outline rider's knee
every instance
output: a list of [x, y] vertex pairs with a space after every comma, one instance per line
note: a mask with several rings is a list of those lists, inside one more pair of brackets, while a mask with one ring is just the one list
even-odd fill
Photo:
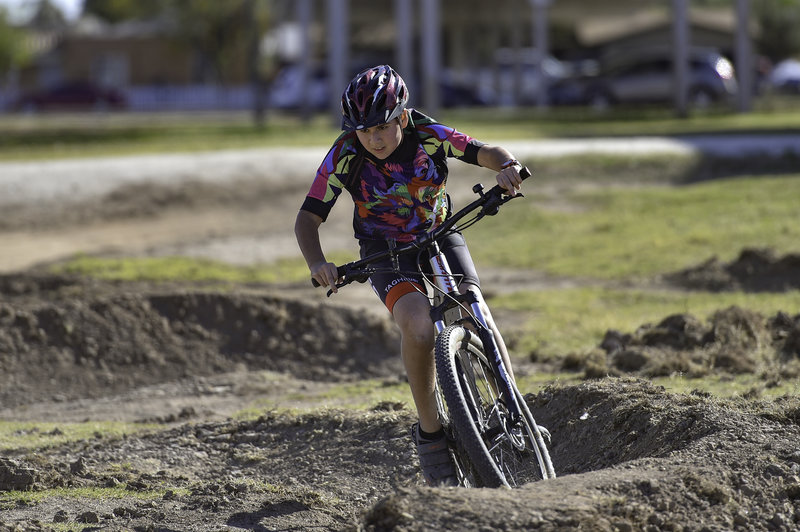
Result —
[[401, 328], [401, 334], [406, 341], [411, 341], [420, 349], [432, 349], [434, 342], [434, 332], [432, 322], [423, 313], [422, 317], [418, 316], [411, 317], [410, 319], [406, 320]]
[[434, 337], [433, 325], [429, 315], [430, 308], [425, 297], [420, 298], [409, 295], [398, 301], [394, 308], [393, 316], [396, 322], [399, 327], [404, 339], [412, 341], [416, 344], [428, 344], [433, 345]]

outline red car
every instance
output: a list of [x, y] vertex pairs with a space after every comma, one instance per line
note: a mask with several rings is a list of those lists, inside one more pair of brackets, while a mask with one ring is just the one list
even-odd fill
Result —
[[39, 92], [23, 95], [14, 106], [16, 110], [25, 111], [50, 110], [117, 110], [125, 108], [127, 103], [124, 94], [117, 90], [104, 88], [88, 83], [73, 83], [56, 87]]

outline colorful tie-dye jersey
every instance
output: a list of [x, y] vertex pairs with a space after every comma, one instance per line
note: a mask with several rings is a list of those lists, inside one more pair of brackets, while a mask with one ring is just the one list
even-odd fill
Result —
[[399, 242], [408, 242], [439, 225], [447, 215], [447, 199], [445, 188], [447, 173], [446, 158], [452, 157], [477, 165], [477, 153], [482, 143], [466, 135], [439, 123], [417, 111], [411, 109], [409, 126], [404, 130], [404, 139], [392, 155], [380, 162], [365, 154], [359, 176], [350, 176], [351, 165], [356, 165], [359, 142], [354, 132], [344, 133], [336, 141], [319, 168], [302, 208], [320, 216], [324, 221], [340, 194], [346, 189], [351, 193], [355, 206], [353, 223], [356, 239], [393, 239]]

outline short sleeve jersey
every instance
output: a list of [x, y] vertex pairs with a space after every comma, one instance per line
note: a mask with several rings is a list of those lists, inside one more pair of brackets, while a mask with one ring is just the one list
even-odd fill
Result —
[[318, 215], [325, 220], [339, 196], [346, 189], [354, 201], [354, 232], [357, 239], [391, 239], [401, 242], [409, 242], [438, 226], [446, 218], [448, 203], [445, 188], [448, 172], [446, 159], [452, 157], [477, 166], [477, 153], [482, 143], [454, 129], [441, 124], [415, 110], [411, 110], [409, 124], [403, 132], [403, 139], [395, 152], [384, 160], [375, 160], [360, 144], [355, 132], [345, 132], [337, 139], [320, 166], [302, 209]]

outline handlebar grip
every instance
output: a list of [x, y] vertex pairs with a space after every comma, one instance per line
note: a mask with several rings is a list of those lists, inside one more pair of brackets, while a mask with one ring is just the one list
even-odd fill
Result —
[[[345, 270], [346, 270], [345, 266], [341, 266], [337, 267], [337, 278], [341, 278], [345, 276]], [[313, 278], [311, 278], [311, 282], [313, 287], [317, 287], [321, 286], [320, 283]]]
[[529, 177], [531, 177], [532, 173], [527, 167], [524, 167], [518, 172], [523, 181]]

